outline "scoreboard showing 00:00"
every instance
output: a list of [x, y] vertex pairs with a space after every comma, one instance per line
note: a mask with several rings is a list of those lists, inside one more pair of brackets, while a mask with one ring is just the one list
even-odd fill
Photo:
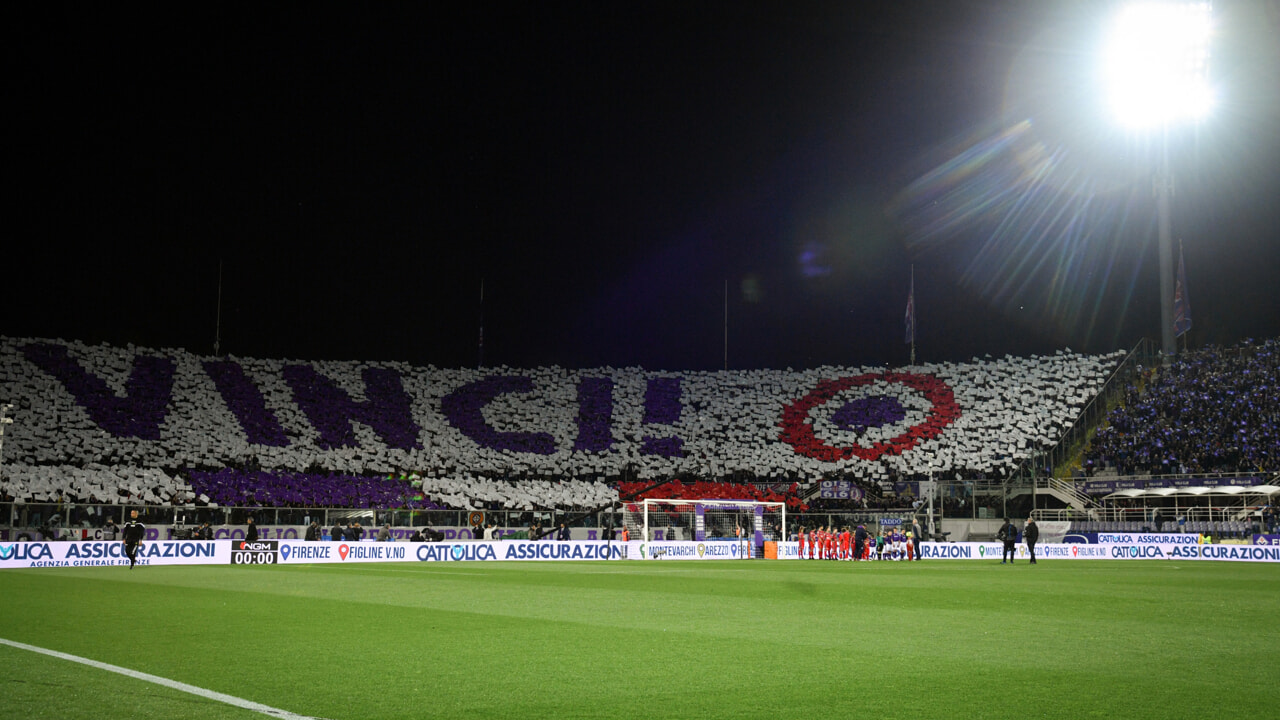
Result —
[[231, 558], [231, 564], [276, 564], [278, 560], [278, 540], [249, 542], [245, 541], [237, 541], [233, 543]]

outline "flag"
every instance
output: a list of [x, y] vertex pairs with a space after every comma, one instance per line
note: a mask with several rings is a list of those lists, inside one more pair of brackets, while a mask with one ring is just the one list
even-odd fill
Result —
[[1185, 334], [1192, 326], [1189, 301], [1187, 289], [1185, 271], [1182, 249], [1180, 246], [1179, 251], [1179, 259], [1174, 296], [1174, 325], [1175, 337]]
[[914, 277], [912, 271], [912, 275], [905, 316], [905, 338], [904, 342], [908, 344], [913, 344], [915, 337], [915, 322], [914, 299]]

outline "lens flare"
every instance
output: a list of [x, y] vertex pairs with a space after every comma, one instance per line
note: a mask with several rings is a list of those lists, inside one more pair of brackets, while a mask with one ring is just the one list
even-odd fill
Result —
[[905, 231], [908, 246], [918, 253], [938, 252], [953, 262], [962, 287], [1028, 325], [1082, 341], [1115, 342], [1124, 316], [1133, 296], [1143, 249], [1150, 239], [1149, 187], [1141, 183], [1123, 184], [1105, 183], [1094, 178], [1061, 147], [1050, 147], [1037, 138], [1032, 122], [1025, 119], [990, 133], [966, 137], [939, 151], [944, 160], [912, 182], [895, 198], [890, 211]]

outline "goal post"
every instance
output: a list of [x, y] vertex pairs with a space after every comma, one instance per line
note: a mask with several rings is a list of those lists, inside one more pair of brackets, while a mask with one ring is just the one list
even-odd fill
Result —
[[786, 538], [786, 506], [784, 502], [708, 499], [647, 499], [624, 504], [623, 523], [632, 539], [650, 542], [661, 541], [692, 541], [701, 542], [711, 540], [738, 541], [758, 552], [741, 553], [738, 557], [750, 557], [757, 554], [766, 541], [780, 541]]

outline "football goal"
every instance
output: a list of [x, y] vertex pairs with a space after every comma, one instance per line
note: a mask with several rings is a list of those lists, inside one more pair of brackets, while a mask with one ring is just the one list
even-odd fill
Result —
[[744, 546], [738, 557], [761, 556], [764, 542], [786, 539], [786, 503], [739, 500], [646, 499], [624, 504], [623, 522], [631, 538], [650, 542], [665, 541], [738, 541]]

